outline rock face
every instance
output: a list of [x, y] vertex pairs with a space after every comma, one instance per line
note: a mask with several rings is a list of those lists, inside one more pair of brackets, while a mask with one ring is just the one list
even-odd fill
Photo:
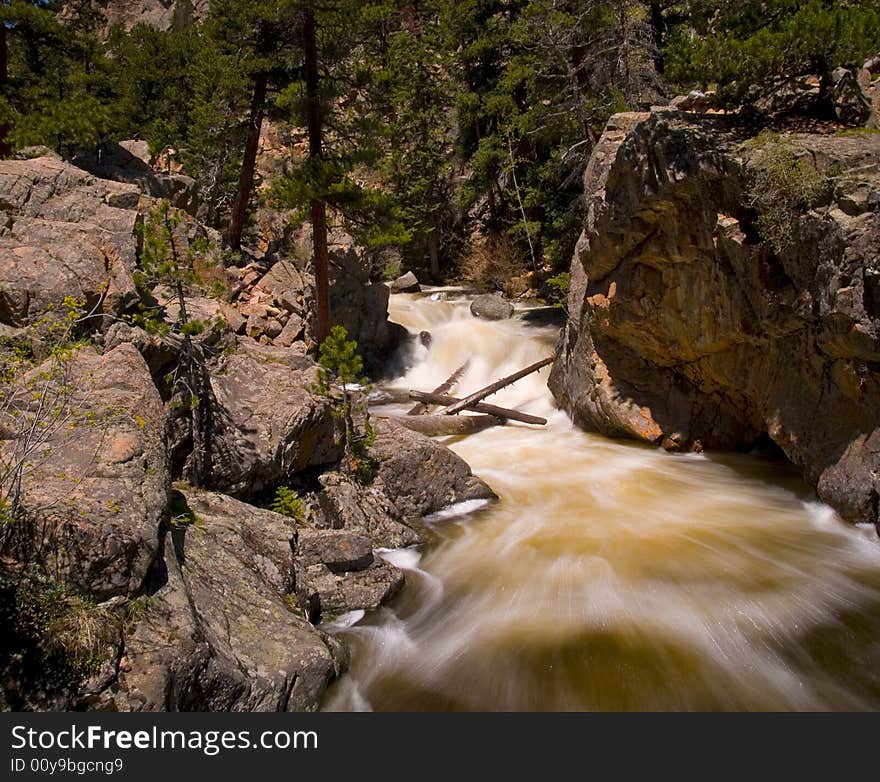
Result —
[[147, 602], [132, 633], [126, 639], [117, 683], [97, 700], [95, 705], [127, 711], [198, 710], [231, 711], [296, 711], [315, 710], [329, 681], [336, 677], [347, 663], [343, 649], [297, 613], [293, 597], [295, 528], [288, 518], [215, 494], [188, 490], [185, 499], [194, 519], [190, 525], [172, 528], [165, 539], [165, 555], [157, 574], [162, 584]]
[[149, 154], [146, 142], [124, 141], [119, 144], [108, 142], [102, 145], [100, 157], [93, 152], [81, 152], [72, 161], [74, 165], [102, 179], [134, 185], [143, 193], [152, 197], [168, 199], [173, 206], [195, 213], [198, 206], [196, 196], [195, 180], [183, 174], [162, 172], [154, 170], [143, 156]]
[[[0, 446], [7, 465], [23, 459], [21, 517], [0, 536], [0, 609], [13, 626], [11, 643], [0, 644], [0, 703], [58, 709], [291, 711], [316, 709], [328, 684], [348, 665], [346, 648], [315, 626], [349, 612], [375, 609], [395, 596], [404, 584], [404, 572], [382, 559], [382, 550], [418, 544], [418, 518], [460, 500], [494, 496], [458, 456], [429, 439], [378, 423], [375, 450], [378, 476], [366, 486], [341, 473], [340, 425], [328, 400], [317, 394], [311, 307], [314, 286], [303, 257], [247, 257], [244, 266], [210, 270], [223, 292], [193, 283], [186, 292], [188, 314], [204, 324], [187, 344], [180, 330], [176, 293], [156, 285], [142, 300], [162, 323], [137, 320], [141, 300], [133, 282], [140, 261], [136, 227], [156, 202], [144, 145], [131, 143], [117, 171], [108, 159], [94, 169], [102, 179], [52, 157], [0, 162], [0, 362], [14, 370], [14, 380], [4, 379], [0, 416]], [[406, 330], [387, 321], [388, 287], [372, 280], [364, 259], [350, 243], [334, 250], [331, 298], [335, 313], [378, 367]], [[59, 678], [40, 656], [59, 639], [20, 630], [19, 585], [43, 584], [62, 595], [63, 607], [93, 621], [101, 649], [88, 654], [101, 665], [78, 683], [79, 667]], [[68, 295], [84, 302], [95, 314], [71, 349], [65, 327], [60, 362], [51, 356], [47, 312], [63, 313]], [[245, 502], [267, 504], [282, 486], [302, 491], [303, 518], [296, 521]], [[212, 234], [192, 216], [184, 216], [178, 246]], [[194, 440], [201, 443], [207, 469], [200, 490], [191, 487]], [[181, 369], [186, 354], [196, 357], [195, 369]], [[193, 419], [200, 423], [202, 438], [193, 438]]]
[[[159, 527], [165, 517], [169, 468], [164, 439], [164, 407], [140, 353], [130, 345], [122, 345], [102, 356], [85, 347], [72, 358], [67, 372], [56, 380], [74, 389], [69, 395], [50, 392], [47, 396], [61, 412], [41, 419], [51, 435], [40, 446], [32, 467], [23, 474], [24, 505], [35, 514], [38, 529], [44, 531], [56, 568], [75, 586], [98, 601], [117, 596], [134, 596], [139, 592], [159, 548]], [[36, 372], [37, 378], [54, 375], [44, 364]], [[41, 378], [33, 387], [34, 391], [48, 386]]]
[[136, 209], [140, 195], [137, 187], [98, 179], [71, 165], [49, 157], [23, 161], [10, 160], [0, 161], [0, 208], [4, 215], [0, 227], [0, 322], [19, 327], [42, 317], [49, 307], [61, 308], [64, 297], [71, 296], [84, 302], [88, 310], [98, 305], [98, 311], [118, 315], [137, 298], [131, 275], [136, 261], [135, 227], [138, 217]]
[[[233, 330], [260, 341], [287, 347], [297, 340], [312, 341], [314, 330], [312, 304], [315, 299], [313, 275], [303, 269], [303, 264], [292, 259], [283, 259], [273, 262], [252, 264], [240, 269], [240, 281], [234, 303], [225, 314]], [[335, 247], [331, 257], [330, 302], [333, 322], [344, 326], [352, 339], [356, 340], [367, 370], [372, 373], [381, 372], [384, 364], [406, 335], [406, 329], [388, 320], [389, 289], [385, 284], [371, 281], [364, 260], [354, 246]]]
[[880, 137], [790, 136], [785, 143], [832, 178], [820, 205], [793, 219], [790, 245], [778, 254], [760, 239], [746, 190], [761, 154], [754, 143], [744, 142], [719, 118], [659, 110], [612, 117], [584, 174], [588, 214], [573, 260], [568, 323], [560, 340], [549, 387], [578, 425], [612, 436], [632, 437], [671, 448], [745, 448], [768, 436], [801, 468], [820, 496], [852, 521], [877, 521], [880, 468], [880, 256]]
[[237, 496], [247, 496], [283, 482], [295, 473], [309, 467], [331, 464], [341, 455], [336, 442], [336, 423], [327, 402], [318, 398], [309, 390], [317, 381], [317, 367], [306, 355], [303, 342], [292, 348], [280, 348], [260, 345], [243, 338], [237, 348], [211, 376], [211, 386], [215, 399], [210, 446], [212, 486]]
[[[171, 26], [176, 8], [180, 3], [176, 0], [96, 0], [95, 6], [103, 13], [107, 29], [114, 25], [120, 25], [128, 29], [138, 24], [147, 24], [162, 30], [168, 30]], [[208, 0], [192, 0], [191, 5], [193, 21], [204, 17], [208, 9]]]

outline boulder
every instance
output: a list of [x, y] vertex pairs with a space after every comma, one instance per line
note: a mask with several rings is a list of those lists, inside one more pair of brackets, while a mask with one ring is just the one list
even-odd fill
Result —
[[75, 167], [53, 158], [0, 161], [0, 207], [4, 214], [4, 223], [0, 225], [0, 322], [15, 326], [21, 326], [42, 318], [49, 309], [62, 310], [65, 297], [72, 297], [84, 303], [87, 309], [119, 316], [138, 299], [132, 276], [136, 260], [137, 188], [96, 179]]
[[373, 564], [373, 544], [369, 537], [345, 530], [327, 529], [300, 529], [297, 535], [296, 544], [296, 556], [299, 563], [306, 567], [321, 563], [334, 573], [363, 570]]
[[406, 329], [388, 320], [389, 287], [379, 282], [371, 282], [368, 265], [357, 248], [351, 246], [335, 250], [331, 265], [330, 304], [334, 322], [343, 325], [352, 339], [356, 340], [366, 368], [372, 376], [382, 371], [384, 363], [407, 336]]
[[377, 563], [368, 569], [342, 575], [335, 574], [328, 568], [320, 564], [306, 568], [300, 579], [300, 590], [297, 594], [311, 606], [310, 618], [315, 622], [327, 622], [347, 612], [358, 610], [372, 610], [386, 603], [399, 593], [405, 582], [405, 577], [402, 571], [386, 563]]
[[172, 528], [165, 540], [165, 555], [156, 590], [134, 615], [133, 627], [127, 630], [117, 683], [92, 706], [129, 711], [315, 711], [329, 682], [346, 666], [346, 654], [337, 642], [316, 630], [302, 615], [293, 592], [295, 530], [290, 519], [210, 492], [186, 490], [185, 499], [192, 522]]
[[378, 462], [378, 472], [374, 483], [394, 505], [402, 520], [416, 520], [456, 503], [477, 499], [496, 499], [494, 492], [480, 479], [473, 475], [467, 463], [449, 449], [428, 437], [412, 431], [389, 419], [381, 419], [374, 422], [376, 439], [370, 453]]
[[514, 312], [514, 308], [512, 304], [501, 296], [496, 294], [485, 294], [477, 297], [471, 302], [470, 309], [471, 314], [479, 318], [492, 321], [510, 318]]
[[81, 152], [73, 158], [72, 164], [102, 179], [133, 185], [143, 194], [156, 198], [167, 199], [174, 206], [195, 215], [198, 205], [195, 179], [183, 174], [157, 171], [149, 165], [149, 150], [145, 142], [132, 140], [119, 143], [107, 142], [101, 145], [99, 153], [88, 151]]
[[400, 510], [379, 485], [364, 486], [337, 472], [326, 472], [320, 477], [321, 489], [311, 499], [311, 511], [313, 523], [319, 528], [353, 531], [369, 538], [375, 547], [398, 548], [422, 542], [420, 536], [412, 529], [401, 522], [405, 520]]
[[421, 288], [420, 284], [413, 271], [409, 271], [389, 283], [389, 287], [392, 293], [415, 293], [420, 292]]
[[304, 343], [298, 343], [289, 348], [257, 344], [246, 338], [239, 338], [235, 351], [222, 357], [221, 364], [211, 371], [210, 385], [213, 395], [210, 455], [212, 487], [236, 496], [245, 497], [284, 482], [292, 475], [306, 468], [330, 464], [339, 458], [340, 452], [337, 442], [336, 421], [327, 402], [310, 391], [317, 380], [317, 366], [305, 353]]
[[[42, 417], [48, 435], [36, 450], [40, 454], [23, 474], [23, 505], [33, 514], [35, 530], [46, 539], [45, 543], [56, 570], [69, 582], [99, 601], [116, 596], [134, 596], [139, 591], [159, 550], [159, 527], [166, 514], [169, 473], [168, 458], [163, 436], [165, 412], [144, 360], [132, 344], [122, 344], [102, 356], [85, 347], [74, 355], [63, 375], [46, 363], [21, 381], [23, 393], [49, 388], [53, 409]], [[11, 421], [8, 426], [15, 431], [18, 421]]]
[[727, 118], [659, 110], [612, 116], [585, 171], [586, 215], [571, 267], [570, 316], [559, 344], [549, 385], [559, 403], [581, 427], [613, 436], [630, 437], [672, 448], [749, 448], [766, 437], [774, 441], [827, 501], [849, 520], [876, 522], [880, 454], [875, 446], [880, 419], [880, 299], [876, 295], [880, 233], [880, 136], [791, 135], [784, 143], [835, 182], [813, 210], [791, 216], [791, 244], [777, 252], [762, 239], [749, 196], [751, 173], [761, 160], [761, 145], [742, 142], [741, 131]]

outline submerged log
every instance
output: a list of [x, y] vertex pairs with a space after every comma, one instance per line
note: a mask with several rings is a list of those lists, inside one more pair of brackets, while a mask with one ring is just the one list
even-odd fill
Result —
[[[473, 411], [520, 422], [539, 425], [545, 425], [548, 421], [544, 418], [528, 414], [494, 405], [482, 403], [473, 403], [467, 408]], [[441, 405], [458, 405], [462, 400], [450, 396], [410, 390], [409, 394], [411, 399], [427, 403]], [[441, 415], [446, 415], [445, 410]]]
[[[435, 394], [446, 394], [454, 388], [470, 364], [470, 358], [465, 363], [452, 373], [446, 381], [432, 391]], [[430, 404], [420, 403], [409, 410], [407, 414], [411, 416], [424, 415], [428, 413], [430, 409]]]
[[[553, 362], [553, 357], [548, 357], [513, 374], [499, 380], [450, 405], [442, 411], [442, 415], [453, 415], [467, 409], [477, 409], [476, 404], [486, 397], [491, 395], [522, 378], [539, 370]], [[547, 422], [542, 419], [543, 424]], [[511, 418], [513, 416], [505, 416]]]
[[406, 415], [404, 416], [390, 416], [387, 420], [392, 420], [411, 430], [430, 436], [459, 435], [474, 433], [498, 425], [504, 425], [505, 419], [493, 415], [459, 416], [452, 417], [441, 415], [420, 415], [414, 416]]

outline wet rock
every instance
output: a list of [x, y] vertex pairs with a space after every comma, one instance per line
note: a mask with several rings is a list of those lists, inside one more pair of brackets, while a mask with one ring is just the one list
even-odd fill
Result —
[[372, 610], [388, 602], [398, 593], [405, 583], [405, 578], [402, 571], [386, 563], [379, 563], [371, 568], [357, 572], [338, 575], [323, 565], [314, 565], [306, 569], [304, 579], [311, 603], [316, 611], [312, 618], [316, 622], [329, 620], [341, 614], [356, 610]]
[[665, 110], [612, 116], [585, 172], [587, 213], [571, 267], [570, 316], [559, 345], [549, 385], [559, 403], [580, 426], [612, 436], [625, 436], [677, 448], [747, 448], [767, 434], [804, 473], [822, 498], [852, 521], [875, 521], [880, 454], [873, 445], [880, 422], [880, 315], [873, 290], [880, 236], [880, 213], [874, 207], [880, 194], [880, 137], [792, 135], [785, 142], [841, 185], [814, 210], [792, 217], [791, 246], [778, 254], [762, 240], [748, 202], [749, 172], [760, 159], [760, 150], [743, 141], [726, 119]]
[[486, 294], [477, 297], [472, 302], [470, 306], [471, 313], [476, 317], [486, 320], [500, 320], [510, 318], [514, 312], [514, 308], [512, 304], [502, 297], [496, 294]]
[[467, 463], [449, 449], [424, 435], [411, 431], [388, 419], [374, 421], [376, 440], [371, 450], [379, 465], [375, 484], [394, 504], [403, 519], [417, 519], [455, 503], [476, 499], [495, 499], [496, 495], [483, 481], [473, 475]]
[[415, 293], [420, 291], [421, 287], [419, 282], [412, 270], [408, 272], [392, 281], [389, 285], [391, 292], [396, 293]]

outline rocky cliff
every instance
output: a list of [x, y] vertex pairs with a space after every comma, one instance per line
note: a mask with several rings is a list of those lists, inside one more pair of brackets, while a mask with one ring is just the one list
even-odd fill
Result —
[[[0, 641], [0, 707], [136, 710], [315, 710], [328, 684], [346, 665], [346, 651], [317, 625], [347, 611], [374, 609], [398, 592], [404, 573], [382, 559], [379, 550], [419, 543], [419, 518], [458, 501], [495, 496], [455, 454], [433, 441], [389, 423], [375, 427], [375, 478], [365, 485], [340, 469], [339, 422], [329, 399], [316, 393], [317, 367], [309, 351], [309, 275], [293, 259], [267, 258], [213, 270], [223, 294], [192, 286], [187, 300], [189, 315], [207, 326], [194, 337], [204, 388], [198, 403], [208, 421], [206, 452], [210, 469], [202, 489], [188, 484], [194, 445], [192, 418], [167, 378], [182, 358], [176, 299], [158, 287], [149, 295], [137, 284], [143, 249], [138, 227], [154, 204], [149, 177], [129, 182], [108, 181], [52, 157], [0, 161], [0, 465], [0, 616], [7, 630]], [[352, 329], [379, 357], [394, 330], [387, 320], [387, 289], [353, 273], [335, 276], [336, 301], [349, 305]], [[266, 508], [278, 488], [293, 486], [301, 495], [285, 516]], [[213, 234], [188, 217], [177, 235], [181, 245]], [[166, 326], [145, 330], [136, 316], [146, 297]], [[59, 324], [73, 326], [76, 340], [53, 347]], [[51, 644], [35, 633], [51, 606]], [[71, 296], [85, 306], [85, 315], [67, 322]], [[20, 498], [21, 511], [9, 516], [13, 493]], [[344, 260], [356, 266], [357, 250], [348, 247]], [[85, 651], [78, 646], [85, 635], [97, 640]], [[80, 682], [83, 663], [91, 676]]]
[[[802, 471], [819, 495], [849, 520], [877, 522], [880, 475], [880, 133], [800, 134], [752, 139], [724, 117], [665, 109], [613, 116], [597, 146], [585, 174], [586, 220], [572, 263], [568, 322], [559, 344], [550, 386], [558, 401], [582, 427], [612, 436], [630, 437], [672, 449], [748, 448], [769, 436]], [[766, 185], [770, 148], [786, 150], [781, 162], [791, 170], [774, 171], [780, 188], [790, 190], [798, 176], [810, 177], [810, 196], [798, 199], [757, 189]], [[772, 237], [767, 225], [770, 211], [777, 216]]]
[[175, 11], [194, 20], [202, 18], [207, 11], [209, 0], [126, 0], [122, 3], [118, 0], [94, 0], [94, 5], [104, 18], [107, 26], [120, 25], [128, 29], [138, 24], [148, 24], [164, 31], [170, 28], [175, 16]]

